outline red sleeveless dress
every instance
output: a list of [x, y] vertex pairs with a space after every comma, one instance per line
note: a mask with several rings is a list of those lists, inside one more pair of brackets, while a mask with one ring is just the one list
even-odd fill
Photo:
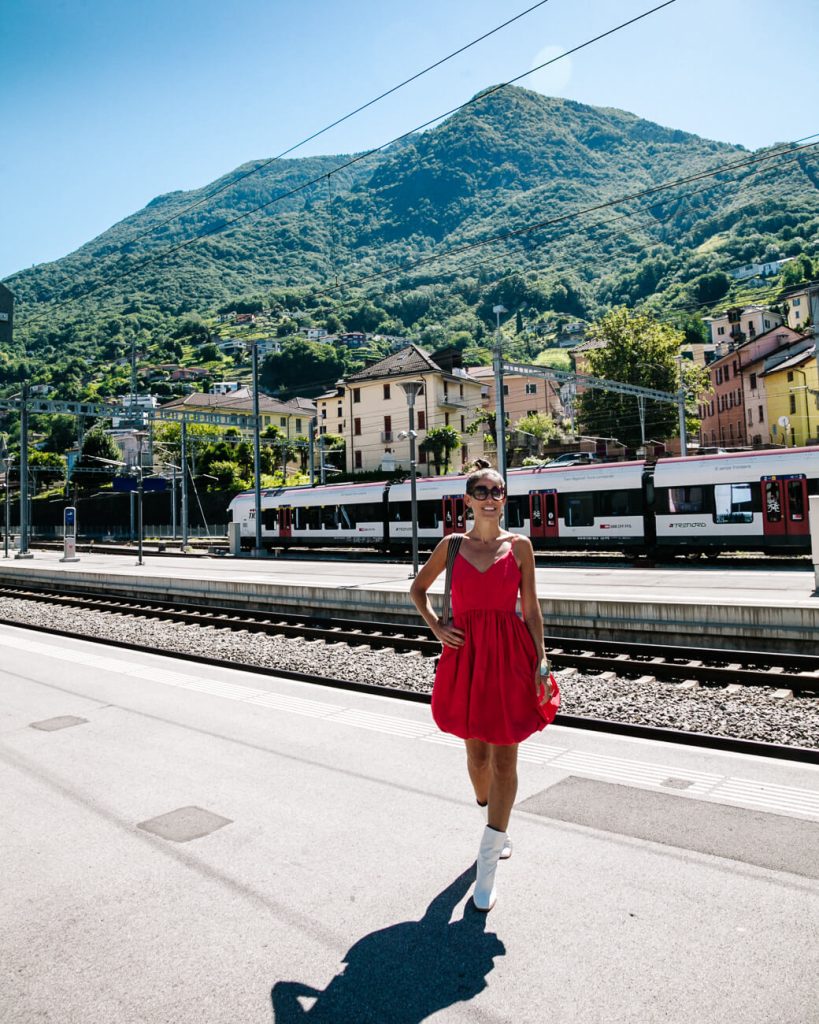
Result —
[[454, 625], [465, 633], [465, 642], [461, 648], [444, 647], [436, 673], [432, 697], [432, 716], [441, 730], [465, 739], [477, 739], [496, 745], [517, 744], [546, 726], [536, 707], [535, 676], [538, 666], [537, 651], [526, 624], [515, 611], [522, 576], [511, 549], [484, 572], [480, 572], [459, 552], [453, 567], [451, 595]]

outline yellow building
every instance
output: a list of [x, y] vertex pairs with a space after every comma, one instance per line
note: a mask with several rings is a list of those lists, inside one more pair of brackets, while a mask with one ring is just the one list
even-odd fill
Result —
[[[272, 425], [277, 427], [289, 438], [308, 435], [310, 419], [316, 415], [315, 404], [310, 399], [298, 398], [285, 402], [259, 394], [259, 407], [262, 431]], [[245, 387], [222, 394], [211, 394], [193, 393], [162, 405], [164, 409], [182, 409], [199, 412], [246, 416], [253, 416], [253, 399], [251, 390]], [[253, 428], [249, 427], [242, 431], [250, 436]]]
[[451, 468], [460, 469], [461, 465], [483, 453], [482, 433], [472, 435], [464, 433], [481, 410], [481, 382], [474, 380], [457, 363], [457, 356], [451, 352], [438, 354], [438, 363], [416, 345], [410, 345], [339, 382], [335, 388], [316, 399], [319, 434], [339, 434], [346, 440], [346, 468], [348, 472], [378, 470], [390, 471], [409, 468], [409, 441], [397, 435], [408, 428], [408, 404], [401, 382], [413, 380], [422, 381], [423, 387], [415, 401], [415, 422], [418, 450], [417, 462], [419, 474], [434, 474], [434, 464], [420, 449], [429, 429], [441, 426], [452, 426], [462, 437], [461, 451], [451, 454]]
[[819, 443], [819, 378], [817, 374], [816, 348], [815, 344], [776, 364], [775, 355], [766, 361], [766, 368], [763, 372], [771, 442], [791, 447]]

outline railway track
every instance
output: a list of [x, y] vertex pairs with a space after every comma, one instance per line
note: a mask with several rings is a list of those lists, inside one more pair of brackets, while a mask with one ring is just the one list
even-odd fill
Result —
[[[705, 686], [734, 688], [740, 679], [748, 687], [772, 687], [808, 698], [819, 694], [819, 657], [768, 652], [741, 652], [582, 640], [549, 636], [544, 637], [556, 670], [574, 669], [587, 675], [606, 672], [649, 684], [657, 680], [682, 682], [694, 679]], [[369, 624], [342, 620], [189, 605], [183, 608], [169, 602], [138, 602], [28, 587], [0, 587], [0, 598], [30, 601], [54, 607], [107, 613], [113, 615], [189, 624], [221, 630], [261, 633], [274, 637], [293, 637], [351, 647], [386, 648], [399, 653], [415, 652], [428, 658], [440, 652], [440, 645], [425, 628], [396, 630], [393, 624]], [[74, 628], [68, 630], [2, 617], [0, 623], [141, 652], [156, 653], [186, 661], [299, 680], [314, 684], [427, 703], [431, 695], [427, 692], [248, 663], [193, 652], [114, 639]], [[696, 746], [819, 764], [819, 749], [704, 732], [581, 715], [560, 714], [558, 725]]]
[[[706, 686], [728, 686], [771, 687], [792, 692], [794, 696], [819, 696], [819, 656], [778, 652], [728, 650], [583, 639], [545, 635], [545, 647], [556, 670], [571, 668], [587, 673], [614, 671], [619, 675], [673, 682], [694, 682]], [[355, 620], [231, 609], [191, 604], [133, 601], [77, 593], [28, 587], [0, 587], [0, 597], [23, 599], [69, 607], [225, 629], [360, 646], [417, 652], [429, 658], [440, 654], [440, 644], [426, 627], [397, 628], [389, 623], [364, 624]]]

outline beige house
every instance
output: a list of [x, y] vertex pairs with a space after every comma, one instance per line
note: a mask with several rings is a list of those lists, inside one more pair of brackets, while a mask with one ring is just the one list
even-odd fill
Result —
[[797, 331], [805, 328], [808, 323], [815, 326], [819, 317], [819, 282], [813, 282], [792, 287], [784, 292], [779, 298], [787, 304], [787, 318], [788, 326]]
[[463, 436], [460, 452], [453, 454], [451, 466], [458, 469], [483, 451], [482, 434], [472, 435], [465, 432], [482, 408], [482, 385], [459, 366], [457, 353], [449, 351], [436, 354], [435, 360], [413, 343], [339, 382], [336, 388], [320, 396], [316, 401], [319, 434], [338, 434], [346, 439], [346, 471], [395, 470], [409, 468], [409, 441], [398, 434], [408, 429], [408, 402], [400, 383], [412, 380], [421, 381], [423, 386], [415, 401], [415, 426], [419, 448], [417, 460], [419, 474], [426, 475], [434, 474], [434, 465], [420, 448], [429, 430], [435, 427], [450, 426]]
[[702, 318], [710, 330], [712, 343], [716, 345], [732, 341], [739, 344], [763, 334], [784, 323], [781, 315], [764, 306], [753, 305], [741, 308], [735, 307], [717, 316]]
[[[260, 394], [259, 405], [262, 431], [272, 425], [283, 431], [288, 438], [308, 435], [310, 419], [316, 415], [314, 403], [310, 399], [298, 398], [285, 402]], [[193, 393], [164, 404], [162, 409], [184, 409], [197, 412], [253, 416], [253, 397], [250, 388], [243, 387], [224, 394], [211, 394]], [[251, 435], [253, 428], [246, 428], [244, 432]]]
[[[511, 374], [504, 374], [504, 406], [508, 422], [512, 426], [523, 417], [537, 413], [562, 417], [562, 404], [560, 399], [559, 386], [556, 382], [528, 376]], [[491, 366], [477, 366], [468, 368], [469, 376], [481, 382], [483, 408], [489, 412], [494, 412], [496, 407], [494, 371]]]

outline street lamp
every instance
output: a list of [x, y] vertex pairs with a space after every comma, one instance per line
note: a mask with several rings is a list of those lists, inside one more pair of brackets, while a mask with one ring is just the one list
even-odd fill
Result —
[[423, 381], [406, 381], [400, 382], [400, 386], [405, 393], [408, 407], [408, 417], [409, 429], [404, 435], [404, 432], [399, 433], [399, 437], [405, 436], [409, 438], [410, 456], [411, 517], [413, 570], [412, 577], [418, 576], [419, 567], [416, 474], [416, 433], [414, 427], [414, 411], [415, 399], [423, 387]]
[[258, 343], [254, 340], [251, 344], [253, 389], [253, 421], [254, 443], [254, 492], [255, 514], [255, 544], [254, 557], [263, 557], [264, 551], [262, 544], [261, 474], [260, 449], [261, 444], [260, 433], [259, 389], [258, 374]]
[[[509, 311], [501, 304], [496, 304], [493, 308], [493, 312], [496, 316], [496, 335], [493, 359], [496, 397], [496, 432], [497, 470], [506, 485], [505, 414], [505, 408], [503, 388], [503, 362], [500, 325], [500, 317]], [[506, 525], [506, 507], [504, 506], [501, 525]]]

